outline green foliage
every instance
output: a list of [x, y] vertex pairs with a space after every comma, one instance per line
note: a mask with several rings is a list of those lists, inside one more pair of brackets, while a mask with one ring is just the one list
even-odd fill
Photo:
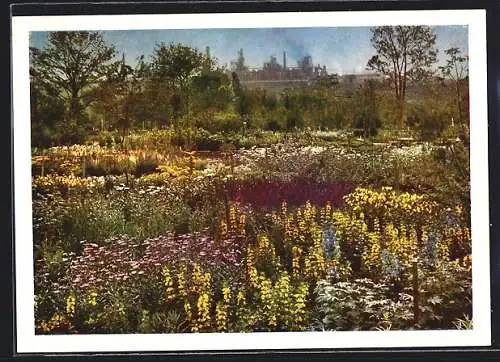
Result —
[[375, 91], [376, 89], [376, 85], [374, 81], [368, 81], [357, 91], [356, 95], [358, 106], [357, 105], [358, 110], [354, 124], [354, 128], [360, 130], [363, 137], [372, 137], [376, 135], [381, 125], [381, 121], [378, 115], [377, 103]]
[[[87, 97], [93, 86], [99, 83], [103, 75], [105, 75], [110, 62], [115, 53], [114, 47], [106, 44], [101, 34], [97, 32], [79, 31], [49, 33], [47, 46], [41, 50], [37, 50], [32, 53], [32, 74], [37, 76], [32, 81], [38, 79], [48, 83], [54, 90], [57, 96], [65, 104], [65, 119], [82, 120], [84, 111], [90, 102]], [[61, 54], [71, 54], [67, 57], [62, 57]]]
[[352, 281], [333, 281], [323, 280], [318, 283], [315, 291], [319, 314], [319, 322], [320, 328], [328, 330], [362, 330], [397, 329], [406, 328], [413, 317], [412, 308], [413, 303], [411, 295], [400, 293], [395, 301], [389, 297], [389, 286], [382, 284], [376, 283], [368, 279], [357, 279]]
[[453, 326], [458, 319], [462, 318], [464, 313], [468, 315], [472, 315], [472, 282], [470, 270], [466, 267], [460, 265], [457, 261], [440, 263], [433, 268], [421, 268], [419, 272], [421, 274], [419, 278], [421, 282], [419, 287], [420, 295], [420, 309], [421, 313], [419, 322], [422, 327], [434, 329], [444, 325], [447, 326]]
[[465, 314], [464, 313], [463, 318], [459, 318], [454, 321], [454, 323], [455, 327], [459, 330], [463, 330], [472, 329], [473, 327], [473, 322], [469, 315]]

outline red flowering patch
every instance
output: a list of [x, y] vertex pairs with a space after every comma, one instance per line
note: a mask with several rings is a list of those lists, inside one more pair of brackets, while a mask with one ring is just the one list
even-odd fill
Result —
[[304, 179], [296, 179], [289, 181], [257, 179], [259, 180], [231, 180], [226, 184], [226, 188], [232, 201], [251, 204], [258, 207], [276, 207], [285, 201], [290, 205], [299, 206], [305, 204], [306, 201], [310, 201], [314, 204], [319, 205], [323, 205], [328, 201], [334, 206], [338, 207], [343, 205], [343, 197], [353, 191], [356, 186], [352, 183], [342, 181], [330, 182], [314, 182]]

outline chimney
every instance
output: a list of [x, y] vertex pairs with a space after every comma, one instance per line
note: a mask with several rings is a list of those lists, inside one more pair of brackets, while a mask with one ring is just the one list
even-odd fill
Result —
[[284, 50], [283, 55], [283, 68], [286, 69], [286, 53]]
[[206, 55], [209, 59], [210, 57], [210, 48], [208, 45], [206, 48]]

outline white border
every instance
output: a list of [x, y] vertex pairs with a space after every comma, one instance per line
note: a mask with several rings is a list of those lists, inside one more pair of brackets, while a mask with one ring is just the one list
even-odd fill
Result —
[[[434, 11], [326, 12], [280, 13], [141, 15], [12, 17], [13, 100], [15, 219], [15, 235], [17, 346], [17, 353], [40, 352], [77, 352], [239, 350], [329, 348], [365, 348], [487, 346], [491, 344], [490, 325], [488, 156], [487, 141], [486, 14], [485, 10], [440, 10]], [[172, 334], [156, 334], [35, 336], [34, 331], [34, 300], [32, 253], [31, 163], [29, 76], [29, 31], [82, 30], [169, 29], [275, 27], [315, 27], [374, 26], [378, 25], [469, 25], [471, 141], [471, 177], [473, 260], [473, 330], [466, 331], [311, 332]]]

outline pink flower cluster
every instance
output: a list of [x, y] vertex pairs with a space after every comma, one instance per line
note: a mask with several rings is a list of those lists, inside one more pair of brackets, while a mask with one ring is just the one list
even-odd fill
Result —
[[197, 263], [209, 268], [218, 268], [223, 264], [238, 267], [242, 260], [240, 244], [233, 236], [223, 240], [217, 240], [197, 233], [181, 235], [167, 234], [139, 242], [127, 236], [113, 237], [107, 240], [101, 245], [83, 242], [83, 253], [70, 259], [70, 279], [75, 289], [90, 290], [97, 290], [108, 287], [112, 284], [123, 285], [137, 285], [146, 279], [160, 277], [164, 264], [173, 265]]

